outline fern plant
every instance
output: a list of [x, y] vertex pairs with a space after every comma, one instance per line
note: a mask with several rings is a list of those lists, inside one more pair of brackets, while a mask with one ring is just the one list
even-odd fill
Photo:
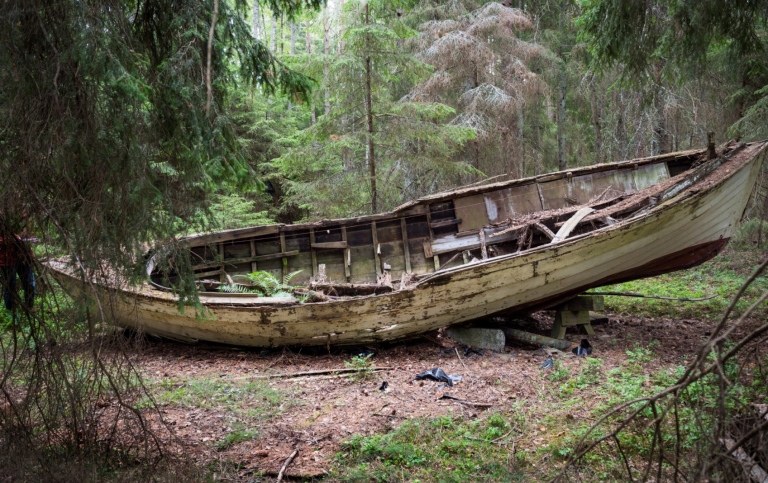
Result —
[[247, 279], [247, 283], [238, 283], [224, 284], [219, 286], [218, 290], [227, 293], [249, 293], [258, 294], [267, 297], [276, 297], [291, 296], [294, 287], [289, 284], [292, 279], [303, 270], [298, 270], [285, 275], [282, 280], [279, 279], [270, 272], [262, 271], [255, 271], [245, 275], [236, 275], [238, 277]]

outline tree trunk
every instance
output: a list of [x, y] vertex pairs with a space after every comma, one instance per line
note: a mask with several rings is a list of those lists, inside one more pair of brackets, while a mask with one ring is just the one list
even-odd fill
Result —
[[339, 53], [343, 53], [345, 49], [344, 30], [344, 0], [340, 0], [339, 4], [340, 20], [340, 30], [339, 35], [340, 39], [339, 44]]
[[272, 29], [271, 42], [271, 46], [270, 48], [273, 53], [276, 52], [277, 48], [277, 16], [273, 14], [272, 21]]
[[295, 56], [296, 52], [296, 45], [297, 27], [295, 23], [294, 22], [290, 22], [290, 54]]
[[261, 40], [261, 23], [260, 6], [258, 0], [254, 0], [252, 12], [253, 16], [252, 23], [252, 34], [255, 39]]
[[[306, 50], [308, 58], [310, 58], [312, 53], [312, 45], [311, 41], [310, 28], [309, 21], [305, 25], [305, 36]], [[314, 126], [316, 122], [316, 117], [314, 101], [314, 96], [310, 96], [309, 105], [311, 118], [310, 121], [311, 125]]]
[[[367, 124], [367, 158], [369, 169], [371, 196], [371, 207], [372, 213], [377, 213], [376, 164], [373, 137], [372, 93], [371, 80], [372, 75], [371, 66], [371, 59], [369, 54], [365, 61], [365, 97]], [[366, 26], [369, 22], [369, 4], [365, 5], [365, 20]]]
[[324, 92], [324, 113], [327, 115], [330, 111], [330, 92], [328, 87], [329, 85], [329, 71], [328, 58], [330, 50], [330, 41], [329, 37], [330, 23], [327, 12], [324, 18], [323, 30], [324, 34], [323, 40], [324, 44], [324, 52], [325, 58], [323, 62], [323, 72], [325, 89]]
[[590, 88], [590, 92], [592, 113], [592, 121], [595, 139], [595, 161], [599, 164], [604, 162], [605, 157], [603, 151], [602, 122], [601, 111], [597, 94], [597, 89], [596, 87], [597, 79], [593, 78]]
[[525, 120], [524, 115], [524, 110], [522, 104], [518, 109], [518, 133], [516, 142], [519, 144], [519, 150], [520, 156], [519, 163], [519, 177], [521, 178], [525, 177], [526, 173], [526, 154], [524, 132], [524, 124]]
[[565, 64], [563, 60], [560, 71], [559, 80], [559, 97], [557, 117], [558, 160], [558, 167], [560, 171], [567, 169], [566, 155], [565, 150], [565, 126], [566, 114], [565, 110], [566, 106], [567, 81], [566, 76]]

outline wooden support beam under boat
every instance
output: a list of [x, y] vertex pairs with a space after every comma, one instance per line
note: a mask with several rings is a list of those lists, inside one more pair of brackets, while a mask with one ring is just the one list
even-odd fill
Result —
[[400, 217], [401, 227], [401, 236], [403, 247], [404, 258], [405, 264], [405, 270], [408, 274], [412, 273], [410, 257], [409, 245], [408, 240], [406, 220], [404, 217]]

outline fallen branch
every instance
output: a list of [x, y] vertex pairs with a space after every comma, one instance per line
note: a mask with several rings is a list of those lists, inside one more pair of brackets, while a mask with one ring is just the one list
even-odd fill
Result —
[[463, 399], [448, 395], [449, 394], [445, 394], [438, 399], [443, 400], [449, 400], [453, 401], [469, 406], [487, 408], [494, 406], [490, 403], [479, 403], [473, 402]]
[[768, 483], [768, 473], [744, 451], [744, 449], [740, 447], [736, 447], [736, 442], [731, 439], [723, 438], [720, 441], [734, 458], [738, 461], [749, 475], [752, 480], [757, 483]]
[[454, 348], [455, 351], [458, 359], [460, 363], [461, 363], [465, 370], [467, 370], [467, 368], [460, 356], [457, 348]]
[[282, 466], [278, 474], [276, 482], [277, 481], [278, 482], [282, 481], [284, 474], [285, 471], [288, 466], [293, 460], [298, 453], [298, 450], [294, 450], [292, 454], [288, 457]]
[[334, 369], [307, 371], [292, 373], [275, 374], [267, 375], [244, 376], [232, 379], [234, 380], [245, 379], [261, 379], [284, 378], [291, 378], [305, 376], [333, 374], [340, 374], [362, 372], [370, 371], [371, 372], [379, 372], [392, 370], [392, 367], [374, 367], [370, 368], [356, 368]]

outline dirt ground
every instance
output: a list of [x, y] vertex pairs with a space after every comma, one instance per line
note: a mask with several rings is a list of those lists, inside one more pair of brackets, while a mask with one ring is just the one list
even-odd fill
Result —
[[[342, 441], [354, 434], [367, 435], [386, 432], [410, 418], [450, 415], [476, 418], [486, 411], [509, 412], [523, 404], [539, 404], [555, 386], [540, 367], [547, 355], [543, 349], [508, 341], [503, 353], [466, 354], [462, 346], [440, 332], [433, 332], [412, 341], [366, 348], [376, 351], [372, 358], [374, 366], [383, 369], [361, 382], [344, 375], [317, 375], [267, 379], [269, 386], [288, 394], [283, 410], [259, 428], [259, 436], [218, 450], [216, 444], [232, 432], [232, 417], [224, 407], [186, 407], [174, 404], [161, 405], [162, 416], [187, 446], [185, 452], [204, 465], [223, 460], [239, 464], [241, 479], [260, 472], [275, 475], [294, 450], [299, 452], [286, 471], [286, 476], [303, 477], [321, 476], [328, 471]], [[271, 375], [346, 368], [345, 363], [365, 348], [272, 350], [246, 349], [208, 344], [186, 345], [163, 341], [147, 343], [139, 358], [139, 363], [148, 378], [154, 380], [226, 379], [239, 381]], [[654, 365], [682, 364], [697, 349], [702, 337], [708, 335], [715, 322], [696, 320], [647, 319], [610, 315], [607, 322], [594, 326], [596, 334], [588, 338], [595, 349], [592, 357], [600, 358], [606, 369], [620, 366], [627, 357], [626, 351], [639, 345], [647, 347], [653, 339]], [[552, 323], [552, 313], [540, 312], [533, 318], [515, 321], [516, 326], [548, 336]], [[436, 381], [414, 381], [416, 374], [439, 367], [449, 374], [462, 376], [462, 380], [451, 387]], [[554, 355], [572, 372], [586, 360], [573, 357], [569, 352]], [[581, 407], [566, 416], [573, 419], [588, 418], [589, 407]], [[535, 434], [519, 443], [518, 452], [541, 441]], [[576, 328], [569, 328], [566, 338], [576, 343], [585, 336]], [[464, 402], [442, 399], [443, 394], [461, 398]], [[537, 426], [538, 431], [545, 433], [549, 429]], [[388, 388], [379, 390], [385, 380]]]

